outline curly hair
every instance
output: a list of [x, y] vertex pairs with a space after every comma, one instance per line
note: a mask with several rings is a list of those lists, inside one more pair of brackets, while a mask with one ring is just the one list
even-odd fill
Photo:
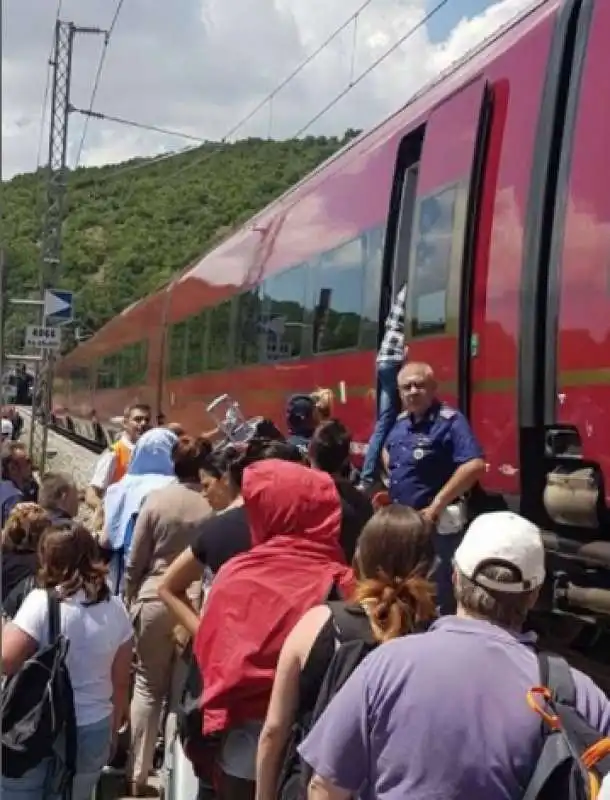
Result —
[[51, 520], [47, 512], [39, 504], [31, 502], [17, 503], [9, 514], [2, 532], [2, 549], [3, 553], [23, 551], [36, 551], [42, 535], [51, 524]]
[[87, 528], [78, 522], [73, 524], [49, 527], [41, 539], [38, 550], [39, 569], [38, 578], [39, 585], [44, 588], [57, 587], [60, 597], [67, 598], [82, 590], [85, 595], [87, 604], [94, 604], [109, 599], [110, 590], [106, 580], [108, 569], [101, 559], [97, 542]]
[[429, 578], [435, 562], [435, 555], [430, 531], [422, 517], [413, 509], [397, 505], [391, 505], [379, 509], [364, 527], [358, 541], [355, 563], [358, 580], [354, 599], [363, 605], [369, 617], [373, 634], [380, 643], [414, 631], [432, 621], [436, 617], [435, 587]]

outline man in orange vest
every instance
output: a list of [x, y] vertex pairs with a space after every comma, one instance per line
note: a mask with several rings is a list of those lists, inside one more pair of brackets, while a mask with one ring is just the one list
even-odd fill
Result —
[[119, 481], [126, 473], [134, 447], [141, 435], [151, 428], [151, 408], [146, 404], [137, 403], [127, 407], [124, 412], [123, 425], [123, 433], [115, 443], [100, 456], [96, 465], [86, 493], [86, 502], [94, 511], [96, 520], [101, 521], [104, 496], [108, 486]]

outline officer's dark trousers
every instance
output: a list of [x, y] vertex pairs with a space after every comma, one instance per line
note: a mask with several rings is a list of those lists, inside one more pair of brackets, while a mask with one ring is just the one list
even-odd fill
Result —
[[435, 579], [437, 587], [437, 603], [441, 615], [455, 614], [456, 606], [454, 595], [452, 578], [453, 568], [453, 557], [463, 535], [462, 533], [444, 535], [434, 532], [435, 549], [438, 561], [435, 573]]

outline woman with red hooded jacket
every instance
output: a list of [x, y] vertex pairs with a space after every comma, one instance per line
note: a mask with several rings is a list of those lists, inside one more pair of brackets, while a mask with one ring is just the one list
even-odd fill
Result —
[[248, 516], [253, 548], [227, 562], [217, 574], [211, 589], [195, 640], [194, 651], [203, 681], [203, 736], [223, 734], [217, 766], [219, 770], [218, 793], [220, 798], [254, 798], [258, 736], [266, 715], [280, 650], [289, 633], [306, 611], [332, 597], [339, 598], [349, 595], [354, 583], [353, 571], [346, 564], [340, 541], [342, 510], [340, 499], [332, 478], [325, 473], [296, 464], [277, 460], [254, 463], [245, 470], [242, 483], [242, 495]]

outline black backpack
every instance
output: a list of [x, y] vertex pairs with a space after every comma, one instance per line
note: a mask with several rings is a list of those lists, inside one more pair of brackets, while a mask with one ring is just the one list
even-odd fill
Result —
[[576, 686], [568, 663], [561, 656], [539, 653], [541, 686], [528, 691], [527, 701], [531, 708], [541, 715], [543, 730], [543, 746], [534, 771], [522, 800], [594, 800], [598, 797], [600, 785], [604, 777], [610, 774], [610, 738], [601, 736], [576, 709]]
[[25, 662], [19, 671], [7, 680], [2, 691], [2, 774], [7, 777], [18, 779], [45, 759], [58, 756], [53, 747], [61, 733], [65, 734], [65, 752], [62, 765], [58, 763], [56, 791], [70, 797], [73, 778], [76, 771], [76, 722], [72, 687], [66, 663], [69, 643], [60, 633], [60, 602], [54, 591], [48, 591], [49, 644], [39, 650]]
[[378, 643], [373, 637], [368, 617], [360, 605], [348, 605], [340, 602], [326, 602], [331, 611], [335, 640], [335, 650], [327, 669], [312, 712], [295, 721], [286, 751], [278, 784], [277, 797], [281, 800], [294, 800], [307, 797], [307, 788], [312, 776], [312, 770], [299, 756], [297, 749], [333, 698], [343, 686], [354, 671], [369, 653], [377, 647]]

